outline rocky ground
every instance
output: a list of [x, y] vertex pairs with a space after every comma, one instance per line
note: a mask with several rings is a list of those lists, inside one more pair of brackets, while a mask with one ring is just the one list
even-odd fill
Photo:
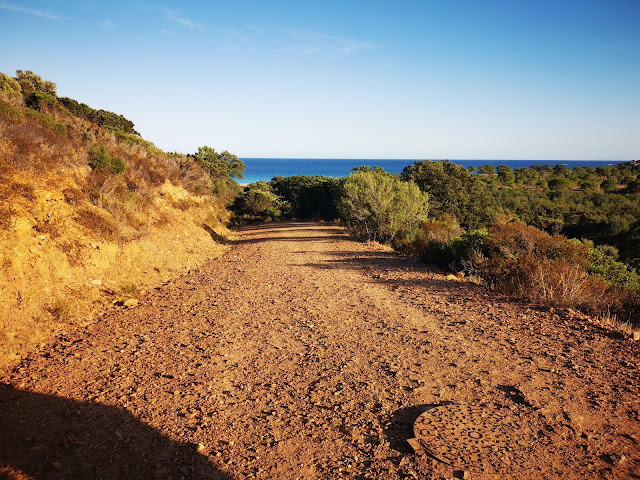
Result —
[[243, 229], [231, 251], [202, 268], [153, 291], [131, 308], [118, 308], [94, 324], [61, 338], [0, 375], [0, 477], [27, 479], [200, 478], [228, 479], [397, 478], [466, 478], [527, 479], [640, 478], [640, 344], [575, 312], [531, 306], [513, 299], [498, 297], [473, 283], [442, 274], [378, 246], [354, 242], [337, 226], [309, 223], [272, 223]]

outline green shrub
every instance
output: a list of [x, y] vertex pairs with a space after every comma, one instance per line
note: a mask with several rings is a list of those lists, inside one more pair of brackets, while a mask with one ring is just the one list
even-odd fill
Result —
[[455, 260], [454, 253], [452, 247], [453, 241], [460, 238], [462, 230], [459, 224], [450, 215], [444, 215], [438, 219], [426, 221], [421, 225], [419, 230], [405, 240], [402, 244], [402, 250], [420, 258], [429, 263], [441, 264], [448, 264]]
[[485, 164], [487, 165], [483, 165], [478, 168], [478, 173], [484, 175], [494, 175], [496, 174], [496, 170], [494, 166], [493, 165]]
[[134, 123], [123, 116], [115, 113], [104, 110], [96, 110], [85, 104], [67, 97], [63, 97], [58, 99], [70, 113], [80, 118], [83, 118], [99, 125], [99, 126], [106, 127], [123, 132], [125, 134], [129, 134], [138, 135], [134, 128]]
[[55, 83], [43, 79], [39, 76], [31, 71], [16, 70], [17, 79], [21, 86], [23, 92], [41, 92], [49, 95], [55, 98], [57, 94]]
[[459, 165], [446, 161], [436, 161], [419, 161], [405, 168], [402, 173], [402, 179], [414, 181], [423, 191], [429, 194], [430, 208], [433, 215], [439, 217], [446, 214], [451, 215], [463, 228], [472, 229], [486, 227], [494, 223], [498, 217], [495, 198], [491, 191], [482, 178]]
[[237, 217], [246, 218], [261, 218], [268, 217], [272, 219], [277, 219], [289, 210], [289, 204], [285, 202], [277, 195], [272, 191], [271, 185], [264, 182], [256, 182], [246, 187], [243, 192], [239, 194], [231, 205], [231, 209]]
[[56, 121], [54, 117], [48, 114], [39, 112], [39, 111], [31, 109], [25, 109], [24, 114], [29, 118], [35, 119], [55, 133], [59, 135], [67, 135], [67, 126], [57, 121]]
[[38, 111], [42, 111], [44, 105], [53, 106], [56, 102], [56, 97], [46, 93], [38, 91], [34, 91], [25, 94], [24, 98], [25, 104], [28, 107]]
[[0, 72], [0, 94], [9, 99], [15, 99], [21, 97], [22, 89], [19, 82], [5, 73]]
[[350, 174], [344, 183], [342, 196], [339, 207], [340, 214], [349, 229], [356, 238], [390, 243], [397, 239], [400, 240], [416, 231], [422, 222], [426, 221], [429, 207], [428, 195], [420, 190], [416, 184], [411, 181], [402, 181], [399, 177], [388, 173], [377, 167], [374, 171], [361, 169]]
[[640, 178], [636, 178], [635, 180], [630, 181], [627, 185], [626, 190], [625, 190], [627, 193], [634, 194], [640, 193]]
[[614, 192], [618, 190], [617, 180], [614, 178], [606, 178], [600, 185], [602, 189], [606, 192]]
[[89, 159], [89, 166], [96, 171], [114, 174], [120, 174], [124, 172], [126, 167], [124, 160], [120, 157], [112, 157], [103, 146], [95, 146], [90, 148], [88, 155]]
[[13, 119], [17, 120], [23, 118], [22, 112], [15, 106], [8, 102], [0, 100], [0, 113], [1, 113]]
[[587, 268], [590, 273], [604, 279], [607, 283], [613, 287], [620, 287], [631, 292], [640, 293], [640, 274], [634, 269], [618, 260], [618, 251], [614, 247], [606, 246], [590, 247], [589, 250]]
[[514, 184], [516, 180], [516, 176], [512, 168], [508, 166], [504, 165], [497, 166], [497, 172], [498, 180], [504, 185], [510, 185]]
[[110, 166], [110, 172], [113, 174], [120, 174], [124, 172], [126, 167], [124, 160], [120, 157], [119, 156], [115, 157], [111, 157]]
[[568, 178], [562, 177], [554, 177], [547, 181], [549, 189], [556, 192], [561, 191], [566, 191], [572, 187], [572, 182]]
[[214, 178], [228, 178], [232, 177], [239, 178], [243, 178], [243, 172], [246, 166], [240, 159], [226, 151], [218, 153], [212, 148], [207, 146], [198, 147], [198, 153], [189, 156]]

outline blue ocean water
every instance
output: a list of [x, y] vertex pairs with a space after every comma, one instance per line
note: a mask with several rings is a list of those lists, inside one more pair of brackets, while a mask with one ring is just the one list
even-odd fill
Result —
[[[365, 165], [372, 167], [379, 166], [388, 172], [397, 174], [401, 173], [404, 167], [410, 165], [419, 160], [405, 159], [312, 159], [289, 158], [241, 158], [246, 165], [243, 179], [239, 179], [239, 183], [251, 183], [259, 181], [269, 181], [275, 176], [312, 175], [322, 175], [332, 177], [341, 177], [349, 175], [354, 167]], [[473, 165], [477, 167], [488, 164], [494, 166], [507, 165], [513, 168], [530, 167], [536, 164], [553, 166], [561, 164], [571, 168], [582, 166], [596, 168], [600, 166], [614, 165], [625, 161], [621, 160], [491, 160], [479, 159], [477, 160], [449, 160], [453, 163], [460, 164], [466, 168]]]

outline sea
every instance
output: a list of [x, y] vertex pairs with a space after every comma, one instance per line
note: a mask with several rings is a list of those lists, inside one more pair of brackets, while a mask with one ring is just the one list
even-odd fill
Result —
[[[339, 177], [348, 176], [354, 167], [361, 166], [380, 167], [390, 173], [399, 174], [407, 166], [419, 160], [413, 159], [328, 159], [316, 158], [312, 159], [296, 158], [241, 158], [246, 165], [244, 178], [238, 180], [239, 183], [246, 184], [262, 181], [269, 182], [274, 176], [315, 175], [322, 175], [330, 177]], [[530, 167], [537, 164], [554, 166], [561, 164], [571, 169], [580, 166], [596, 168], [600, 166], [608, 166], [626, 162], [627, 160], [506, 160], [469, 159], [459, 160], [451, 159], [450, 162], [458, 164], [466, 168], [473, 166], [492, 165], [496, 167], [500, 165], [507, 165], [514, 169], [522, 167]]]

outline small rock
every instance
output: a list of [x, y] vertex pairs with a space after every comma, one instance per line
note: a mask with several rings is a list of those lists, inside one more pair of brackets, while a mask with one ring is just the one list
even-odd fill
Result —
[[634, 331], [632, 335], [633, 340], [635, 341], [639, 341], [640, 339], [640, 331]]
[[454, 471], [453, 475], [455, 479], [459, 479], [466, 480], [470, 479], [470, 473], [467, 471], [457, 470], [459, 471]]
[[126, 307], [132, 307], [138, 304], [139, 302], [138, 300], [133, 298], [130, 298], [125, 301], [124, 300], [123, 306]]
[[97, 286], [102, 285], [102, 280], [100, 279], [94, 279], [89, 282], [93, 285]]

